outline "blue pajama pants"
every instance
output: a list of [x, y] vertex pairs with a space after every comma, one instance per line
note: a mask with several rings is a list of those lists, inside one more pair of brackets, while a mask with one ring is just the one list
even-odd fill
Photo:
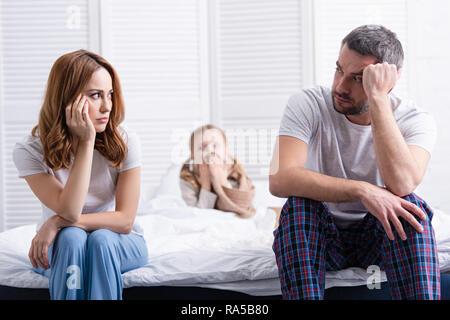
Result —
[[100, 229], [90, 233], [76, 227], [68, 227], [60, 230], [57, 236], [49, 248], [49, 257], [50, 269], [44, 270], [39, 266], [35, 271], [49, 278], [49, 284], [50, 296], [52, 300], [122, 300], [122, 273], [147, 265], [148, 254], [146, 244], [143, 236], [134, 233], [126, 234], [119, 234], [106, 229]]
[[274, 232], [273, 248], [278, 266], [283, 299], [323, 299], [325, 284], [325, 272], [339, 270], [350, 267], [360, 267], [366, 269], [370, 266], [377, 266], [386, 273], [393, 299], [440, 299], [440, 272], [434, 233], [431, 223], [433, 212], [425, 202], [414, 193], [402, 198], [415, 204], [426, 213], [427, 218], [424, 222], [414, 215], [424, 228], [423, 233], [419, 233], [407, 222], [399, 217], [408, 239], [403, 242], [392, 225], [395, 241], [389, 240], [380, 222], [370, 213], [350, 228], [343, 230], [336, 227], [332, 216], [325, 203], [304, 198], [290, 197], [285, 204], [280, 215], [279, 226]]

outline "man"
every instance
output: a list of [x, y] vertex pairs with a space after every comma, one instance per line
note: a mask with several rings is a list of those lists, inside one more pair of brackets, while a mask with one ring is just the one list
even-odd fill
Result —
[[325, 271], [356, 267], [368, 268], [372, 264], [385, 270], [393, 299], [440, 299], [440, 275], [434, 233], [431, 223], [432, 209], [413, 192], [423, 179], [436, 138], [436, 126], [431, 116], [411, 103], [403, 100], [391, 93], [400, 75], [403, 61], [403, 49], [395, 34], [383, 26], [367, 25], [355, 29], [343, 39], [332, 88], [317, 87], [304, 90], [290, 98], [282, 119], [270, 177], [270, 191], [274, 196], [289, 197], [282, 210], [273, 245], [279, 271], [283, 297], [287, 299], [324, 299]]

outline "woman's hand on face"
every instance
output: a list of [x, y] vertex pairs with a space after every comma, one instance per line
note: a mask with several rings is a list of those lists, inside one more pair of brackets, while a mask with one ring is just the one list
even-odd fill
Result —
[[48, 260], [48, 251], [49, 247], [54, 240], [58, 232], [58, 226], [56, 222], [58, 218], [57, 216], [53, 216], [46, 221], [41, 227], [35, 236], [32, 241], [28, 256], [33, 267], [37, 269], [39, 265], [45, 270], [51, 268]]
[[70, 131], [73, 135], [77, 136], [80, 141], [95, 141], [96, 131], [92, 122], [89, 116], [89, 104], [87, 100], [87, 97], [80, 94], [74, 101], [73, 103], [68, 105], [65, 110], [66, 116], [66, 123]]

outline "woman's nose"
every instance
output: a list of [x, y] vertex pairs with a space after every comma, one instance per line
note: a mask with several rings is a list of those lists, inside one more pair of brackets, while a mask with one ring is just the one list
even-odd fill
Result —
[[101, 106], [101, 112], [109, 112], [111, 109], [111, 105], [113, 104], [106, 99], [103, 99]]

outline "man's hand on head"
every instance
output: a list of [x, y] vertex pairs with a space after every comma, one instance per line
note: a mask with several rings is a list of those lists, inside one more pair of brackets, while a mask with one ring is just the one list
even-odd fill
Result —
[[400, 73], [396, 66], [397, 65], [385, 63], [372, 64], [367, 66], [363, 71], [363, 87], [366, 94], [369, 100], [373, 98], [386, 97], [391, 92], [395, 85], [400, 75]]

